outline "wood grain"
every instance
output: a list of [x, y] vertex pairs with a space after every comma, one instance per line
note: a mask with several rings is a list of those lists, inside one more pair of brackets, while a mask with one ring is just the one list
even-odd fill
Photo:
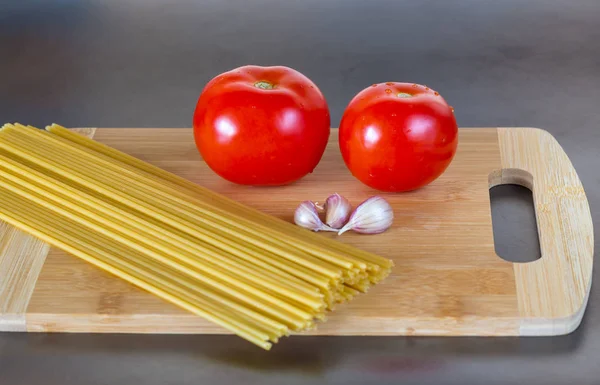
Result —
[[593, 258], [593, 225], [585, 192], [575, 170], [566, 154], [553, 136], [544, 130], [529, 128], [498, 128], [503, 170], [497, 183], [514, 183], [524, 185], [532, 190], [538, 228], [542, 258], [530, 263], [514, 265], [520, 314], [522, 318], [520, 330], [520, 335], [552, 335], [569, 333], [579, 325], [583, 316], [591, 287]]
[[[395, 260], [396, 268], [387, 280], [350, 303], [339, 307], [311, 334], [338, 335], [518, 335], [524, 332], [523, 318], [539, 320], [538, 329], [554, 321], [542, 321], [547, 313], [526, 313], [527, 307], [523, 306], [525, 295], [535, 296], [521, 283], [518, 268], [495, 255], [489, 195], [490, 184], [502, 182], [505, 153], [499, 142], [499, 131], [494, 128], [483, 129], [461, 129], [459, 150], [454, 161], [445, 174], [432, 184], [418, 191], [402, 194], [384, 194], [394, 208], [396, 221], [390, 230], [381, 235], [369, 236], [347, 233], [337, 239]], [[28, 331], [174, 333], [227, 333], [223, 329], [179, 309], [59, 250], [51, 249], [40, 274], [26, 311], [26, 327]], [[198, 156], [190, 129], [99, 129], [95, 136], [97, 140], [242, 202], [290, 221], [296, 204], [307, 199], [322, 201], [333, 191], [344, 195], [355, 205], [377, 192], [363, 185], [352, 177], [344, 165], [337, 147], [335, 130], [323, 159], [314, 172], [293, 185], [276, 188], [254, 188], [234, 185], [218, 178]], [[580, 291], [580, 287], [564, 285], [560, 289]], [[573, 294], [563, 293], [559, 298], [565, 298]], [[328, 233], [321, 236], [337, 237]]]

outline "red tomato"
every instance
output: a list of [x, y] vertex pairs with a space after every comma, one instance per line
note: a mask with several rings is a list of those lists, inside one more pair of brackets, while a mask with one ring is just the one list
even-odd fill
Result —
[[272, 67], [246, 66], [218, 75], [207, 84], [199, 98], [193, 118], [194, 134], [197, 147], [209, 167], [222, 177], [234, 183], [249, 185], [281, 185], [293, 182], [313, 171], [323, 155], [330, 133], [330, 117], [327, 103], [321, 92], [311, 80], [295, 70], [283, 66]]
[[389, 82], [373, 85], [363, 90], [353, 98], [344, 112], [339, 129], [339, 144], [345, 163], [354, 176], [369, 187], [384, 191], [397, 192], [413, 190], [429, 184], [444, 172], [454, 157], [458, 141], [458, 128], [452, 109], [438, 93], [424, 86], [415, 84]]

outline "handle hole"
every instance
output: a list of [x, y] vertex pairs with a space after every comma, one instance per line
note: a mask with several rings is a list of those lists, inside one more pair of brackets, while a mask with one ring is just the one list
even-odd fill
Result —
[[[524, 172], [519, 178], [503, 178], [499, 180], [493, 177], [490, 178], [490, 195], [495, 252], [503, 259], [510, 262], [521, 263], [532, 262], [541, 258], [541, 254], [538, 231], [532, 192], [530, 188], [532, 181], [529, 174]], [[514, 173], [515, 169], [510, 171]]]

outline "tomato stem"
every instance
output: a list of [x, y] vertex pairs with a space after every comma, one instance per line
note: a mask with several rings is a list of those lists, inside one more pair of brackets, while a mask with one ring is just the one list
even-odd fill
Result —
[[274, 86], [272, 83], [265, 81], [256, 81], [258, 82], [254, 83], [254, 86], [258, 88], [269, 90], [274, 88]]

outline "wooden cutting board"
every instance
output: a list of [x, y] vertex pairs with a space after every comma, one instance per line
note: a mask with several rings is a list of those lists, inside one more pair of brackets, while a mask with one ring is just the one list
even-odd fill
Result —
[[[592, 280], [593, 242], [592, 220], [583, 187], [569, 159], [555, 139], [545, 131], [528, 128], [483, 128], [479, 129], [461, 129], [458, 154], [446, 173], [432, 184], [418, 191], [400, 194], [384, 194], [394, 207], [396, 219], [392, 228], [382, 235], [370, 236], [347, 233], [337, 239], [394, 260], [396, 265], [391, 276], [368, 293], [337, 309], [311, 335], [556, 335], [570, 332], [579, 325], [585, 310]], [[188, 313], [57, 249], [51, 247], [0, 222], [0, 330], [43, 332], [207, 333], [228, 333], [221, 328]], [[296, 204], [307, 199], [322, 201], [331, 193], [338, 192], [355, 204], [377, 193], [354, 179], [344, 165], [337, 147], [337, 132], [333, 131], [326, 155], [313, 173], [291, 186], [272, 188], [253, 188], [234, 185], [219, 178], [203, 163], [195, 147], [191, 129], [79, 129], [83, 134], [266, 212], [291, 221]], [[489, 187], [510, 183], [532, 187], [543, 258], [534, 262], [518, 264], [505, 261], [495, 254], [489, 196]], [[336, 234], [321, 234], [335, 238]]]

